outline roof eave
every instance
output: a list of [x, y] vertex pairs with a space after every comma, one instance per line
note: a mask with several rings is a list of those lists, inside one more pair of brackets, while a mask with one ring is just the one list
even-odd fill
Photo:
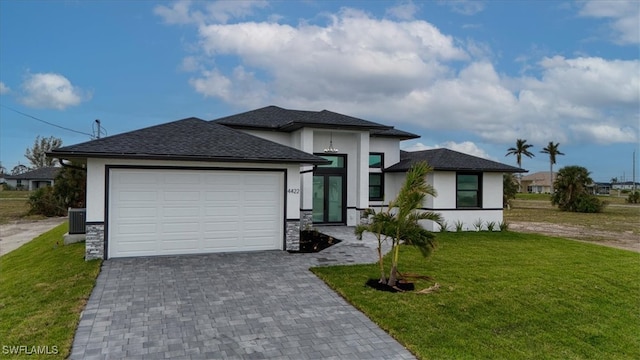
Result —
[[316, 165], [327, 164], [331, 162], [321, 158], [317, 159], [301, 159], [277, 158], [225, 157], [199, 156], [175, 155], [141, 154], [125, 154], [103, 153], [90, 153], [70, 152], [64, 153], [50, 152], [47, 156], [66, 159], [82, 159], [95, 158], [118, 159], [151, 160], [197, 161], [204, 162], [242, 162], [265, 163], [294, 163]]

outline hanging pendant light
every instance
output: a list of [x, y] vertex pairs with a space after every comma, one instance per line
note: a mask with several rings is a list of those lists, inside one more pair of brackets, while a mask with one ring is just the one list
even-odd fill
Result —
[[339, 151], [339, 149], [333, 147], [332, 138], [332, 133], [330, 133], [330, 142], [329, 147], [324, 149], [324, 153], [338, 153]]

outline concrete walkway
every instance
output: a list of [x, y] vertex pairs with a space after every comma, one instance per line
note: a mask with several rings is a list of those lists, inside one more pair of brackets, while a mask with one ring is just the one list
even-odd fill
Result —
[[322, 227], [321, 231], [344, 241], [318, 254], [291, 254], [281, 251], [119, 259], [105, 261], [94, 290], [83, 314], [73, 344], [71, 359], [112, 359], [127, 358], [160, 359], [413, 359], [412, 354], [308, 271], [309, 266], [366, 263], [376, 261], [376, 240], [367, 236], [363, 242], [355, 240], [352, 227]]

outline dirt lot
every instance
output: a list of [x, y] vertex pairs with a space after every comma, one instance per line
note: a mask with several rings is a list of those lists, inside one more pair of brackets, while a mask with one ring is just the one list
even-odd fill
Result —
[[525, 222], [521, 221], [517, 222], [511, 221], [509, 225], [510, 230], [515, 231], [541, 234], [560, 237], [598, 244], [617, 248], [640, 252], [640, 237], [631, 231], [617, 232], [590, 229], [582, 226], [561, 224], [556, 224], [545, 222]]
[[0, 225], [0, 256], [1, 256], [19, 247], [62, 223], [68, 219], [65, 217], [56, 217], [42, 220], [20, 220], [12, 221], [9, 223]]

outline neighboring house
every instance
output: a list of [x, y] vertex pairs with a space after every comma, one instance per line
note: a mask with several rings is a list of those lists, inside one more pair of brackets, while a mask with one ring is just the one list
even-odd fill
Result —
[[629, 190], [640, 189], [640, 183], [636, 182], [634, 188], [634, 182], [632, 181], [626, 181], [624, 182], [620, 182], [612, 183], [611, 188], [611, 189], [616, 190]]
[[609, 195], [611, 190], [611, 183], [601, 182], [593, 182], [589, 187], [594, 195]]
[[87, 259], [102, 258], [278, 249], [296, 251], [299, 247], [300, 231], [316, 224], [340, 224], [353, 226], [361, 222], [365, 209], [385, 205], [397, 194], [406, 171], [412, 163], [423, 159], [431, 162], [436, 171], [428, 177], [439, 192], [438, 198], [428, 200], [424, 207], [442, 212], [448, 222], [464, 221], [469, 229], [471, 220], [502, 221], [502, 173], [523, 171], [514, 167], [443, 149], [412, 153], [400, 152], [400, 141], [419, 137], [392, 127], [328, 111], [299, 111], [271, 106], [211, 121], [190, 118], [57, 149], [47, 155], [55, 158], [85, 161], [87, 165]]
[[7, 185], [13, 188], [32, 191], [42, 187], [53, 186], [55, 178], [61, 167], [44, 167], [37, 169], [28, 171], [22, 174], [16, 175], [11, 175], [5, 174], [4, 178]]
[[[549, 171], [541, 171], [543, 172], [538, 172], [521, 177], [521, 186], [522, 192], [533, 193], [551, 193], [551, 179]], [[554, 180], [557, 174], [558, 173], [553, 172]]]

